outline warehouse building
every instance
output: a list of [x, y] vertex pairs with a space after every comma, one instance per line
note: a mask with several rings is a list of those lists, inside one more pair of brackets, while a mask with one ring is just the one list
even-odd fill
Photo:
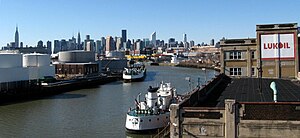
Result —
[[291, 23], [289, 24], [274, 24], [258, 25], [256, 26], [257, 38], [257, 44], [258, 56], [262, 58], [258, 61], [258, 68], [262, 69], [261, 77], [274, 78], [296, 78], [299, 71], [299, 57], [298, 36], [297, 38], [298, 30], [297, 23]]
[[248, 38], [246, 39], [231, 39], [221, 40], [220, 42], [221, 52], [220, 56], [221, 68], [221, 72], [224, 73], [229, 76], [248, 77], [252, 77], [256, 76], [257, 72], [257, 62], [256, 39], [254, 38]]
[[275, 78], [297, 78], [299, 70], [299, 59], [298, 34], [298, 30], [297, 23], [291, 23], [289, 24], [272, 24], [258, 25], [256, 26], [257, 38], [237, 39], [225, 39], [220, 41], [221, 53], [220, 61], [221, 63], [221, 73], [224, 73], [229, 76], [234, 77], [252, 77]]

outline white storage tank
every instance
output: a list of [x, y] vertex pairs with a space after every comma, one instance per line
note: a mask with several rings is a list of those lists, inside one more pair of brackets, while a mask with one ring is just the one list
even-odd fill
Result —
[[59, 52], [58, 55], [58, 60], [59, 62], [72, 63], [81, 63], [94, 62], [95, 60], [95, 53], [90, 51], [76, 50], [72, 51], [67, 51]]
[[9, 68], [22, 67], [22, 54], [8, 53], [0, 53], [0, 68]]
[[49, 66], [51, 61], [50, 60], [50, 55], [46, 54], [33, 53], [31, 54], [24, 54], [23, 57], [23, 67], [36, 67], [45, 66]]

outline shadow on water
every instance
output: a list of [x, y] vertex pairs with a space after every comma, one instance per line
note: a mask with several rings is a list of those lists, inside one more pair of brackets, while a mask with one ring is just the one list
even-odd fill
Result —
[[1, 99], [0, 102], [0, 106], [12, 105], [13, 104], [24, 103], [38, 100], [45, 99], [69, 99], [82, 98], [87, 96], [82, 94], [78, 94], [62, 93], [64, 94], [60, 94], [52, 96], [44, 96], [46, 95], [41, 96], [23, 97], [16, 97], [8, 99]]
[[87, 96], [83, 94], [75, 94], [66, 93], [62, 94], [49, 97], [42, 98], [45, 99], [69, 99], [82, 98]]
[[151, 138], [156, 134], [139, 134], [127, 133], [126, 131], [126, 138]]
[[123, 83], [123, 81], [121, 80], [119, 80], [117, 81], [105, 84], [106, 85], [122, 85]]

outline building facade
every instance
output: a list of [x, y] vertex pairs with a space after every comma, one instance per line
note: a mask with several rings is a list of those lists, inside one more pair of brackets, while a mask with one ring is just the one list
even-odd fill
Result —
[[234, 77], [252, 77], [275, 78], [297, 78], [299, 70], [299, 59], [298, 34], [298, 30], [297, 23], [290, 23], [286, 24], [274, 24], [256, 25], [257, 38], [239, 39], [223, 39], [220, 41], [221, 53], [220, 59], [221, 65], [221, 73]]
[[257, 38], [257, 43], [258, 57], [262, 57], [258, 62], [258, 68], [262, 69], [259, 77], [275, 78], [296, 78], [299, 71], [299, 54], [298, 39], [297, 34], [298, 36], [298, 30], [297, 23], [290, 23], [288, 24], [272, 24], [258, 25], [256, 26]]
[[257, 76], [257, 60], [256, 39], [254, 38], [249, 38], [245, 39], [229, 39], [221, 40], [220, 42], [221, 52], [220, 56], [221, 68], [221, 72], [224, 73], [229, 76], [238, 77], [253, 77]]

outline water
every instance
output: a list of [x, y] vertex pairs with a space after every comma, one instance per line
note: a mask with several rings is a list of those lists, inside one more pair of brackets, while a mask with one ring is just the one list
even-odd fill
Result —
[[[118, 138], [125, 137], [149, 137], [149, 135], [138, 135], [126, 134], [125, 129], [125, 123], [126, 113], [129, 108], [133, 106], [134, 100], [139, 93], [145, 94], [147, 89], [150, 85], [157, 86], [160, 81], [169, 82], [176, 88], [178, 93], [181, 94], [189, 91], [189, 83], [186, 79], [187, 77], [191, 77], [191, 87], [196, 86], [199, 77], [202, 85], [205, 80], [205, 75], [204, 71], [197, 69], [182, 68], [165, 66], [147, 66], [147, 76], [144, 82], [126, 83], [120, 81], [102, 85], [97, 88], [79, 90], [37, 100], [7, 105], [0, 106], [0, 137], [83, 137], [114, 137]], [[206, 70], [207, 78], [214, 76], [214, 71]]]

